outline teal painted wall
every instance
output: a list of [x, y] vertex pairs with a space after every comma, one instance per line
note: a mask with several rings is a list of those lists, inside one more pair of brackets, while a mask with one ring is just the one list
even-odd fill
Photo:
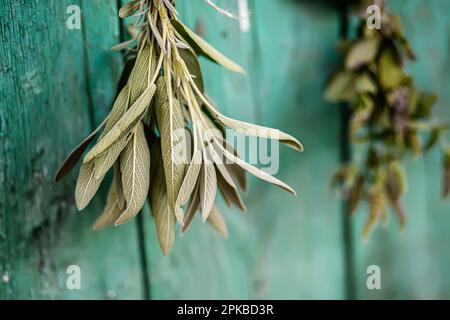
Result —
[[[205, 38], [248, 70], [246, 77], [230, 73], [207, 61], [202, 62], [207, 91], [225, 114], [244, 120], [280, 128], [300, 138], [306, 149], [302, 155], [282, 147], [280, 176], [300, 193], [295, 198], [253, 178], [244, 199], [249, 209], [245, 215], [221, 205], [229, 226], [230, 239], [224, 240], [198, 221], [183, 239], [178, 238], [170, 257], [164, 257], [160, 253], [149, 209], [144, 208], [141, 221], [136, 220], [125, 226], [96, 233], [89, 228], [104, 205], [105, 189], [83, 213], [77, 213], [73, 201], [76, 172], [56, 186], [52, 181], [53, 173], [67, 152], [104, 117], [111, 105], [122, 64], [121, 54], [109, 50], [120, 38], [121, 23], [117, 17], [117, 2], [110, 0], [0, 0], [0, 277], [0, 298], [139, 299], [150, 296], [156, 299], [253, 299], [450, 298], [450, 252], [446, 249], [450, 239], [450, 203], [440, 199], [440, 158], [437, 152], [408, 163], [410, 191], [407, 197], [408, 226], [404, 234], [398, 234], [395, 221], [376, 231], [368, 245], [360, 244], [359, 233], [367, 211], [363, 208], [350, 223], [352, 237], [346, 241], [341, 199], [328, 189], [329, 176], [340, 166], [340, 106], [325, 103], [322, 94], [327, 79], [341, 62], [335, 48], [340, 36], [341, 16], [338, 11], [309, 1], [281, 0], [250, 0], [251, 30], [242, 34], [238, 22], [221, 17], [201, 0], [179, 1], [180, 16], [191, 27], [203, 26]], [[440, 95], [438, 114], [449, 120], [450, 36], [449, 2], [440, 0], [390, 0], [391, 7], [402, 16], [407, 33], [418, 56], [418, 62], [407, 66], [422, 88], [435, 91]], [[71, 3], [82, 7], [83, 22], [81, 30], [69, 30], [65, 27], [66, 9]], [[72, 292], [65, 287], [66, 269], [71, 264], [80, 265], [82, 273], [82, 290]], [[372, 264], [380, 265], [382, 272], [382, 291], [369, 291], [366, 287], [366, 267]], [[237, 12], [237, 0], [223, 0], [218, 3]], [[355, 258], [346, 261], [349, 253]]]

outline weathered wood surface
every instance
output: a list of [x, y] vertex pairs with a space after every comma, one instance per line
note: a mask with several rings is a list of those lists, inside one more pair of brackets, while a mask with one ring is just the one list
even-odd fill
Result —
[[[90, 231], [90, 226], [102, 208], [103, 200], [99, 196], [83, 214], [76, 213], [73, 199], [76, 171], [59, 184], [53, 184], [53, 176], [61, 159], [92, 129], [92, 125], [110, 108], [121, 66], [120, 54], [110, 52], [110, 47], [119, 41], [118, 30], [117, 9], [114, 2], [100, 0], [70, 1], [9, 0], [0, 2], [0, 67], [1, 71], [0, 100], [0, 267], [2, 279], [0, 283], [0, 298], [105, 298], [109, 297], [128, 298], [140, 298], [142, 285], [135, 228], [133, 224], [124, 228], [96, 234]], [[69, 291], [66, 287], [66, 268], [71, 264], [79, 265], [82, 273], [82, 291]], [[67, 7], [74, 4], [83, 9], [83, 22], [81, 31], [66, 29]]]
[[[447, 248], [450, 204], [440, 199], [440, 158], [437, 152], [408, 164], [410, 192], [407, 198], [409, 224], [404, 234], [398, 235], [394, 218], [388, 227], [377, 230], [368, 245], [360, 245], [359, 237], [365, 209], [352, 221], [355, 250], [354, 273], [346, 275], [345, 249], [340, 200], [328, 188], [329, 177], [339, 166], [339, 106], [324, 103], [322, 93], [326, 80], [340, 62], [335, 47], [340, 31], [339, 12], [311, 1], [279, 0], [250, 0], [251, 26], [249, 33], [241, 33], [238, 22], [222, 17], [200, 0], [179, 1], [178, 9], [186, 23], [204, 34], [205, 38], [248, 70], [248, 76], [235, 75], [207, 61], [202, 62], [207, 91], [225, 114], [244, 120], [280, 128], [299, 137], [305, 145], [305, 153], [299, 154], [280, 145], [280, 171], [277, 175], [299, 191], [297, 199], [250, 176], [250, 191], [243, 197], [250, 210], [245, 215], [220, 205], [229, 226], [230, 239], [223, 240], [198, 219], [182, 240], [179, 236], [170, 257], [161, 256], [148, 207], [144, 211], [144, 238], [139, 239], [136, 221], [122, 227], [95, 233], [89, 227], [102, 210], [104, 191], [81, 215], [76, 212], [73, 199], [76, 171], [57, 186], [52, 181], [55, 170], [68, 151], [104, 117], [111, 104], [122, 64], [120, 55], [109, 50], [120, 38], [117, 1], [107, 0], [44, 1], [40, 0], [2, 0], [0, 4], [0, 279], [0, 298], [58, 298], [119, 299], [144, 298], [145, 287], [150, 287], [152, 298], [226, 299], [239, 298], [305, 299], [324, 298], [342, 299], [347, 297], [346, 276], [355, 281], [357, 298], [450, 298], [450, 278], [447, 274], [450, 258]], [[421, 87], [440, 93], [439, 114], [448, 120], [449, 83], [448, 38], [450, 22], [444, 14], [450, 10], [450, 4], [440, 0], [391, 0], [393, 9], [400, 12], [419, 61], [409, 67]], [[74, 3], [82, 8], [83, 22], [81, 30], [68, 30], [65, 25], [67, 7]], [[366, 267], [379, 264], [382, 272], [382, 291], [369, 291], [366, 286]], [[83, 289], [71, 291], [66, 288], [66, 268], [72, 264], [81, 266]], [[237, 13], [237, 0], [220, 0], [220, 5]], [[140, 258], [143, 249], [147, 255], [146, 265]], [[151, 276], [149, 282], [144, 284], [145, 271]]]

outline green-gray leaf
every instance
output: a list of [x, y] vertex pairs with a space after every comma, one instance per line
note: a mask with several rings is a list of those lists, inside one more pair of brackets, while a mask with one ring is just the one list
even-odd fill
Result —
[[83, 210], [87, 206], [94, 196], [98, 189], [104, 177], [101, 177], [101, 179], [96, 179], [94, 169], [95, 163], [92, 161], [87, 163], [83, 163], [80, 169], [76, 187], [75, 197], [76, 203], [78, 210]]
[[353, 44], [347, 56], [346, 63], [346, 69], [355, 69], [367, 64], [373, 61], [377, 55], [380, 44], [380, 38], [374, 37], [359, 41]]
[[115, 223], [115, 225], [120, 225], [129, 221], [140, 212], [143, 206], [147, 197], [150, 183], [150, 154], [145, 135], [142, 123], [139, 123], [136, 128], [131, 139], [122, 154], [120, 160], [122, 176], [122, 182], [124, 194], [127, 203], [127, 207]]
[[[155, 103], [155, 112], [161, 138], [162, 157], [164, 166], [168, 198], [168, 202], [171, 209], [175, 211], [177, 198], [184, 179], [186, 168], [186, 160], [182, 158], [187, 156], [185, 141], [181, 141], [180, 133], [184, 128], [184, 119], [180, 103], [176, 99], [172, 99], [173, 103], [170, 105], [165, 82], [163, 78], [160, 78], [157, 83], [157, 89]], [[182, 216], [176, 215], [181, 225], [182, 223]]]
[[250, 173], [257, 177], [261, 179], [277, 186], [291, 193], [296, 196], [296, 192], [289, 186], [283, 182], [278, 179], [259, 169], [249, 164], [243, 160], [231, 153], [222, 146], [217, 141], [213, 141], [218, 148], [215, 150], [220, 150], [224, 155], [229, 160], [238, 165]]
[[115, 181], [113, 181], [110, 188], [107, 199], [107, 203], [102, 214], [96, 221], [93, 226], [93, 230], [98, 230], [114, 225], [114, 223], [123, 211], [119, 208], [116, 187], [117, 186]]
[[214, 165], [211, 162], [205, 161], [202, 167], [200, 182], [200, 196], [201, 202], [200, 207], [202, 214], [202, 218], [204, 222], [207, 220], [215, 201], [217, 189], [217, 178]]
[[192, 159], [191, 163], [187, 171], [179, 193], [176, 203], [176, 207], [183, 207], [188, 202], [191, 195], [197, 182], [199, 175], [202, 163], [202, 156], [200, 150], [195, 150]]
[[192, 48], [196, 53], [204, 56], [214, 62], [234, 72], [245, 74], [244, 69], [240, 66], [226, 57], [203, 39], [190, 29], [179, 21], [175, 19], [171, 21], [173, 26], [177, 31], [183, 38]]
[[53, 181], [57, 182], [61, 180], [65, 176], [73, 169], [80, 158], [86, 149], [94, 139], [97, 134], [105, 125], [108, 119], [107, 117], [100, 126], [96, 129], [80, 144], [72, 151], [60, 167], [57, 172]]
[[188, 49], [179, 49], [179, 52], [181, 57], [184, 61], [190, 73], [193, 77], [196, 85], [199, 90], [203, 93], [204, 91], [204, 84], [200, 64], [197, 57], [194, 52]]
[[150, 104], [156, 89], [155, 85], [152, 85], [145, 90], [145, 91], [133, 105], [103, 138], [94, 146], [86, 156], [84, 160], [84, 163], [88, 162], [102, 153], [108, 148], [116, 141], [120, 139], [130, 133], [136, 125], [142, 118], [145, 114], [146, 109]]
[[228, 229], [225, 221], [222, 215], [216, 205], [214, 205], [208, 218], [208, 222], [222, 237], [226, 239], [228, 236]]
[[152, 163], [152, 177], [151, 175], [152, 185], [150, 192], [151, 207], [154, 218], [157, 231], [157, 234], [161, 249], [164, 255], [167, 256], [175, 240], [175, 222], [176, 220], [174, 211], [169, 207], [164, 173], [161, 169], [163, 165], [161, 155], [161, 146], [159, 140], [153, 144], [151, 152], [153, 158]]

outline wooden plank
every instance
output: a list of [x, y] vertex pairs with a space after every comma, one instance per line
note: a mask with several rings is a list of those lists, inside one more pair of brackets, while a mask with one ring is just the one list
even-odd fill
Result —
[[[1, 154], [2, 182], [1, 219], [2, 236], [1, 247], [2, 274], [8, 274], [10, 282], [3, 282], [0, 291], [2, 297], [26, 298], [39, 296], [41, 287], [52, 287], [47, 282], [51, 277], [51, 272], [46, 260], [52, 247], [43, 236], [44, 229], [40, 228], [46, 222], [57, 230], [56, 217], [64, 214], [64, 206], [70, 206], [69, 187], [67, 183], [56, 189], [52, 182], [52, 172], [64, 155], [61, 147], [69, 144], [73, 146], [86, 130], [87, 101], [85, 94], [79, 94], [83, 85], [82, 60], [70, 58], [75, 54], [82, 58], [82, 38], [80, 33], [71, 34], [65, 26], [65, 11], [68, 4], [61, 1], [56, 5], [43, 6], [39, 1], [4, 1], [0, 4], [2, 45], [1, 52], [2, 77], [1, 112], [2, 133]], [[55, 125], [63, 120], [71, 119], [66, 128], [68, 134], [55, 134]], [[46, 81], [51, 74], [56, 81]], [[69, 97], [66, 93], [67, 89], [73, 91]], [[63, 44], [62, 39], [73, 39]], [[33, 35], [29, 33], [33, 30], [39, 30]]]
[[[75, 214], [73, 195], [76, 175], [75, 171], [60, 184], [56, 185], [52, 181], [55, 170], [68, 151], [80, 141], [91, 129], [91, 124], [103, 116], [111, 104], [120, 65], [119, 58], [107, 51], [117, 40], [117, 10], [110, 4], [100, 1], [60, 1], [49, 3], [37, 0], [23, 1], [4, 1], [0, 3], [1, 28], [0, 67], [2, 75], [0, 90], [0, 180], [2, 187], [0, 198], [0, 272], [3, 280], [0, 284], [0, 298], [127, 298], [140, 297], [140, 267], [137, 257], [135, 228], [131, 225], [124, 228], [97, 234], [90, 231], [90, 225], [101, 211], [102, 199], [98, 197], [83, 215]], [[83, 30], [67, 30], [66, 25], [66, 10], [69, 5], [80, 5], [83, 9], [84, 19], [82, 27], [89, 26], [83, 38]], [[74, 292], [66, 289], [66, 268], [71, 264], [80, 265], [82, 274], [82, 290]], [[94, 115], [95, 121], [90, 120], [90, 114]], [[98, 115], [92, 109], [99, 110]]]
[[280, 175], [299, 192], [299, 198], [293, 198], [274, 189], [269, 185], [258, 183], [249, 204], [252, 209], [251, 224], [256, 237], [253, 252], [259, 257], [252, 262], [261, 291], [253, 297], [281, 299], [340, 299], [344, 294], [342, 237], [340, 222], [340, 203], [328, 190], [329, 177], [338, 165], [339, 157], [339, 109], [323, 102], [322, 93], [329, 74], [323, 71], [333, 69], [337, 62], [334, 54], [335, 44], [339, 36], [339, 20], [337, 12], [308, 2], [271, 1], [254, 1], [261, 54], [261, 74], [258, 84], [262, 93], [262, 123], [285, 130], [300, 139], [305, 144], [305, 153], [298, 154], [285, 147], [280, 147]]
[[[303, 156], [280, 146], [281, 169], [278, 175], [297, 189], [301, 197], [295, 198], [254, 178], [250, 178], [250, 192], [244, 197], [250, 211], [245, 216], [221, 205], [229, 226], [230, 239], [225, 242], [198, 221], [183, 239], [178, 239], [173, 252], [166, 259], [160, 255], [153, 226], [148, 232], [151, 240], [149, 248], [152, 296], [156, 298], [219, 298], [223, 299], [268, 298], [280, 299], [309, 298], [343, 298], [344, 287], [339, 201], [329, 193], [327, 187], [329, 177], [338, 166], [338, 109], [323, 102], [322, 91], [328, 74], [316, 70], [329, 70], [335, 66], [334, 47], [338, 37], [338, 18], [334, 11], [322, 11], [309, 5], [286, 1], [249, 1], [251, 8], [251, 32], [244, 34], [240, 32], [238, 23], [220, 16], [203, 4], [179, 2], [183, 19], [193, 26], [203, 20], [206, 39], [243, 65], [249, 71], [246, 78], [231, 74], [208, 62], [202, 62], [208, 92], [227, 115], [248, 121], [256, 121], [262, 124], [281, 128], [301, 138], [308, 150]], [[221, 1], [221, 6], [237, 13], [237, 1]]]
[[[447, 247], [450, 235], [448, 231], [450, 203], [441, 199], [441, 165], [439, 152], [434, 152], [424, 158], [408, 161], [407, 168], [410, 190], [405, 200], [408, 217], [408, 226], [403, 234], [398, 234], [398, 225], [393, 217], [389, 226], [376, 232], [368, 245], [364, 246], [358, 243], [357, 250], [356, 282], [358, 286], [358, 298], [426, 299], [450, 297], [450, 281], [448, 275], [448, 265], [450, 261], [450, 254]], [[419, 88], [439, 93], [440, 97], [437, 108], [441, 119], [450, 119], [447, 103], [450, 94], [448, 87], [450, 72], [448, 56], [448, 35], [450, 24], [444, 13], [450, 11], [450, 3], [438, 0], [422, 1], [402, 1], [396, 0], [388, 2], [393, 11], [400, 13], [404, 24], [404, 29], [418, 57], [418, 62], [408, 64], [408, 69], [416, 80]], [[381, 269], [382, 290], [368, 290], [366, 286], [366, 267], [372, 264], [378, 265]], [[357, 218], [355, 233], [361, 230], [361, 219], [366, 213], [364, 209]]]

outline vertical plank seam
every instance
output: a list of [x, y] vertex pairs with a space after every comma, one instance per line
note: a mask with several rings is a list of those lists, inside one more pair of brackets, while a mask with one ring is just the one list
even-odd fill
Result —
[[91, 83], [89, 65], [88, 47], [86, 29], [87, 28], [86, 24], [86, 20], [84, 14], [84, 2], [85, 1], [81, 0], [80, 3], [82, 15], [82, 28], [83, 54], [83, 62], [85, 89], [87, 97], [88, 111], [91, 130], [94, 130], [96, 121], [95, 116], [93, 99]]

